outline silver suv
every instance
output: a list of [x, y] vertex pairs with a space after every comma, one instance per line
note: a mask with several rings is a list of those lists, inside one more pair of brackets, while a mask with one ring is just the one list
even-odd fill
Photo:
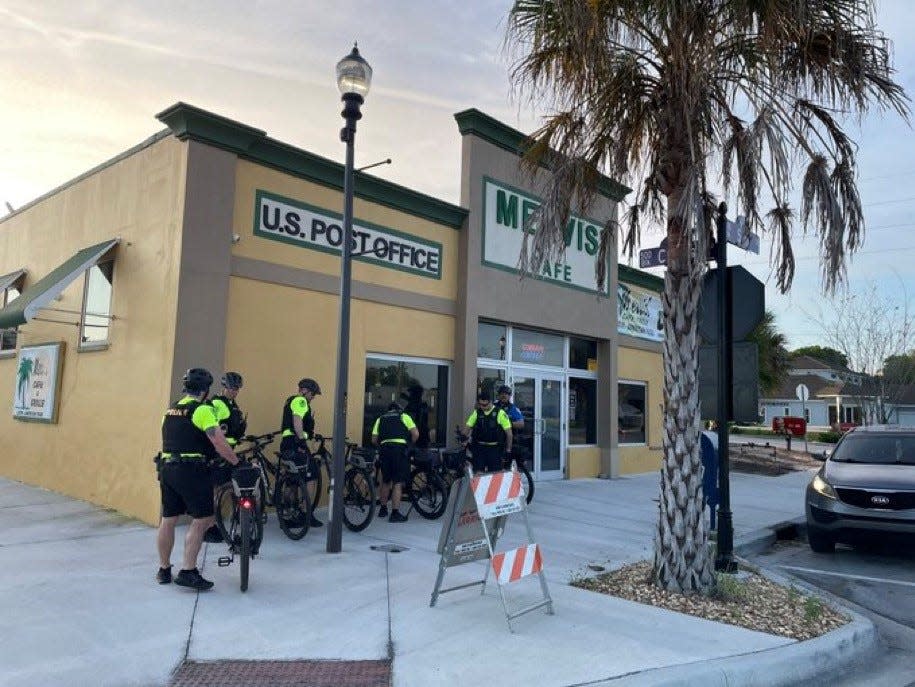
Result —
[[816, 552], [833, 552], [837, 541], [854, 542], [888, 533], [895, 534], [915, 535], [915, 428], [902, 428], [887, 426], [856, 427], [844, 436], [806, 489], [806, 517], [809, 546]]

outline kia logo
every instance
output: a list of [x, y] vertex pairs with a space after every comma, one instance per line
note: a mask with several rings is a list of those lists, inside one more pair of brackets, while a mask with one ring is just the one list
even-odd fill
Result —
[[871, 497], [871, 502], [875, 505], [888, 505], [890, 502], [890, 498], [886, 496], [879, 495], [875, 495]]

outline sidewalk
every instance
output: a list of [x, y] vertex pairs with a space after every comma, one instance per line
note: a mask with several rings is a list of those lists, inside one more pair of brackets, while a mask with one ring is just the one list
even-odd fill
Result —
[[[252, 562], [249, 592], [239, 593], [237, 565], [218, 569], [214, 561], [226, 551], [224, 545], [207, 545], [205, 573], [217, 586], [204, 595], [157, 584], [154, 529], [82, 502], [0, 479], [0, 524], [5, 534], [0, 550], [0, 601], [11, 623], [0, 646], [0, 683], [7, 685], [165, 685], [181, 662], [226, 659], [393, 659], [393, 686], [524, 684], [561, 687], [608, 680], [623, 685], [646, 671], [701, 662], [797, 644], [793, 641], [569, 587], [567, 581], [591, 562], [614, 567], [650, 557], [657, 502], [658, 475], [650, 474], [612, 480], [586, 480], [540, 483], [530, 513], [531, 525], [542, 548], [556, 615], [536, 611], [516, 620], [509, 634], [496, 587], [472, 588], [443, 595], [434, 609], [428, 605], [439, 562], [435, 550], [441, 525], [412, 515], [405, 525], [375, 520], [363, 534], [344, 532], [343, 553], [325, 554], [325, 528], [313, 530], [299, 543], [284, 538], [271, 514], [260, 556]], [[761, 530], [802, 516], [807, 472], [768, 478], [737, 473], [731, 475], [736, 541], [753, 537]], [[447, 570], [445, 587], [481, 578], [484, 568], [482, 562]], [[539, 588], [533, 578], [506, 588], [510, 605], [519, 609]], [[524, 528], [517, 517], [508, 526], [504, 542], [520, 541]], [[389, 542], [407, 547], [402, 553], [381, 553], [369, 547]]]

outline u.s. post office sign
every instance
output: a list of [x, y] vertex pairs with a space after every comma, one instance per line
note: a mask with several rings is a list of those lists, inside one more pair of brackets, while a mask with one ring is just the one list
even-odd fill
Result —
[[[484, 206], [482, 260], [485, 265], [517, 273], [525, 227], [531, 214], [540, 206], [541, 200], [524, 192], [484, 176]], [[537, 276], [542, 279], [565, 286], [597, 293], [608, 294], [607, 283], [602, 291], [598, 287], [595, 272], [596, 259], [599, 247], [601, 225], [595, 221], [572, 215], [564, 230], [566, 250], [563, 262], [544, 264]]]
[[[293, 244], [302, 247], [338, 255], [342, 252], [343, 236], [342, 215], [262, 190], [256, 190], [253, 233], [257, 236]], [[442, 248], [441, 244], [363, 221], [353, 221], [352, 259], [440, 280], [442, 265]]]

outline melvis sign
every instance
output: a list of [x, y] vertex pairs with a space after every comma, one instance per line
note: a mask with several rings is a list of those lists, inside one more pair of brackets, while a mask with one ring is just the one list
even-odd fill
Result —
[[[258, 189], [256, 195], [253, 233], [258, 236], [338, 255], [342, 252], [343, 232], [341, 215]], [[441, 279], [442, 248], [440, 244], [366, 222], [353, 222], [352, 259], [437, 279]]]
[[[484, 264], [517, 273], [523, 238], [523, 231], [531, 215], [541, 204], [540, 200], [523, 192], [484, 177], [484, 215], [482, 260]], [[595, 275], [595, 261], [599, 246], [600, 226], [597, 222], [572, 215], [564, 231], [566, 250], [563, 262], [546, 264], [541, 268], [540, 278], [566, 286], [593, 292], [607, 293], [607, 289], [599, 290]]]

